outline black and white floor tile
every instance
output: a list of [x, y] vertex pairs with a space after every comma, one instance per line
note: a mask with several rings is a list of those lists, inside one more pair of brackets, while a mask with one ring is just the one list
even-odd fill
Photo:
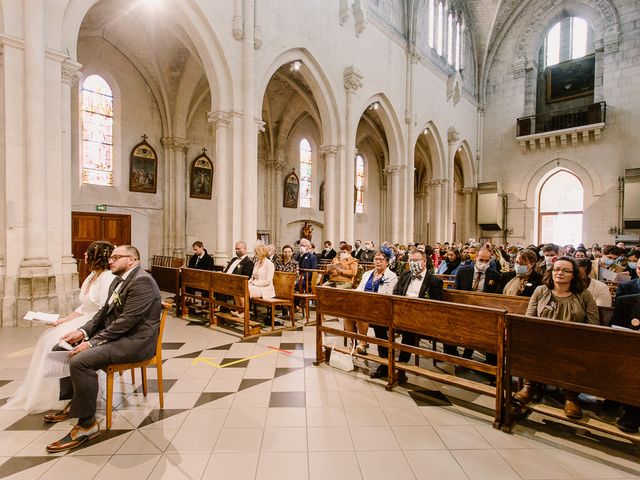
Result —
[[[73, 423], [45, 424], [41, 415], [27, 415], [20, 411], [0, 410], [0, 478], [25, 479], [234, 479], [286, 480], [291, 479], [419, 479], [619, 479], [640, 478], [640, 447], [617, 439], [594, 435], [557, 422], [531, 417], [509, 435], [491, 428], [492, 399], [410, 375], [408, 384], [388, 393], [382, 381], [369, 379], [361, 369], [347, 374], [325, 365], [315, 367], [315, 328], [303, 327], [245, 341], [195, 320], [169, 318], [164, 336], [164, 409], [160, 410], [155, 369], [149, 369], [149, 393], [143, 397], [139, 370], [134, 385], [128, 372], [117, 380], [113, 428], [77, 450], [61, 454], [46, 454], [45, 445], [65, 435]], [[0, 333], [0, 406], [15, 391], [24, 375], [40, 328], [4, 328]], [[98, 413], [104, 417], [104, 400]]]

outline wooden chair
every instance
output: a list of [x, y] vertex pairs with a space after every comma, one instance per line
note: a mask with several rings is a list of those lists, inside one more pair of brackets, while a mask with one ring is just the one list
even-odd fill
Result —
[[305, 324], [309, 322], [310, 318], [310, 302], [316, 300], [317, 296], [317, 287], [322, 284], [324, 277], [324, 270], [311, 270], [311, 276], [305, 292], [298, 292], [294, 294], [294, 299], [299, 300], [302, 304], [302, 312], [305, 320]]
[[147, 381], [146, 366], [156, 365], [157, 371], [157, 378], [160, 407], [162, 410], [164, 404], [163, 399], [162, 372], [162, 344], [163, 332], [166, 321], [167, 312], [171, 308], [171, 304], [163, 302], [158, 337], [156, 343], [155, 355], [150, 359], [137, 362], [110, 365], [103, 369], [107, 373], [106, 420], [106, 429], [110, 430], [112, 422], [113, 394], [114, 374], [131, 368], [133, 380], [133, 372], [135, 368], [141, 368], [143, 393], [146, 398], [147, 392]]
[[287, 307], [292, 322], [292, 326], [295, 325], [294, 312], [294, 293], [296, 274], [292, 272], [274, 272], [273, 281], [276, 297], [267, 299], [259, 298], [252, 298], [251, 303], [253, 304], [254, 316], [257, 320], [257, 305], [263, 305], [271, 308], [271, 330], [275, 330], [275, 313], [276, 307], [281, 306]]

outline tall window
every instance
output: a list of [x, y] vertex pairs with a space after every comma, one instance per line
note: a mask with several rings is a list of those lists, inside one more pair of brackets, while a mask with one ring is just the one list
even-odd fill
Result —
[[589, 46], [589, 28], [587, 22], [583, 19], [576, 17], [568, 17], [555, 24], [548, 32], [545, 42], [545, 56], [546, 66], [551, 66], [564, 61], [579, 58], [585, 56], [591, 49]]
[[356, 184], [356, 192], [355, 213], [364, 213], [364, 193], [365, 175], [365, 171], [364, 160], [361, 155], [357, 155], [356, 160], [356, 170], [355, 174]]
[[106, 81], [98, 75], [90, 75], [84, 80], [82, 90], [82, 183], [88, 184], [113, 186], [113, 97], [111, 89]]
[[444, 7], [443, 3], [439, 0], [437, 10], [437, 51], [438, 55], [443, 55], [443, 47], [444, 37], [443, 39], [444, 31]]
[[453, 13], [449, 12], [447, 20], [447, 60], [449, 64], [454, 64], [453, 45]]
[[436, 31], [435, 6], [435, 0], [429, 0], [428, 20], [429, 24], [428, 35], [429, 45], [430, 49], [435, 47]]
[[455, 69], [460, 71], [461, 65], [461, 61], [460, 63], [461, 57], [462, 42], [461, 29], [461, 23], [459, 20], [456, 24], [456, 37], [455, 44], [456, 42], [455, 61]]
[[562, 245], [571, 244], [575, 246], [581, 242], [582, 236], [583, 203], [584, 191], [581, 183], [577, 177], [568, 171], [561, 170], [547, 179], [540, 190], [539, 207], [539, 231], [540, 243], [554, 243]]
[[312, 175], [311, 148], [310, 144], [306, 138], [303, 138], [300, 142], [300, 206], [306, 208], [311, 208], [311, 190]]

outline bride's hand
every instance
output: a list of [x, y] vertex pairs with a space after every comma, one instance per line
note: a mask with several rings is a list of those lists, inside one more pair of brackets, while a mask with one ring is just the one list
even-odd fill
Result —
[[50, 327], [56, 327], [60, 325], [65, 322], [66, 317], [62, 317], [64, 318], [59, 318], [59, 319], [54, 321], [49, 324]]

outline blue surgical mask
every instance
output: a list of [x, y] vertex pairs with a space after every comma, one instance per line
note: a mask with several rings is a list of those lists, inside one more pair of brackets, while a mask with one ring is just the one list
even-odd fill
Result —
[[515, 265], [514, 267], [516, 275], [519, 276], [525, 276], [528, 272], [529, 271], [529, 267], [526, 265]]
[[615, 262], [615, 260], [607, 257], [607, 258], [604, 259], [604, 262], [606, 266], [610, 266], [614, 264]]
[[637, 262], [628, 262], [628, 264], [629, 268], [634, 269], [638, 268], [637, 267]]

